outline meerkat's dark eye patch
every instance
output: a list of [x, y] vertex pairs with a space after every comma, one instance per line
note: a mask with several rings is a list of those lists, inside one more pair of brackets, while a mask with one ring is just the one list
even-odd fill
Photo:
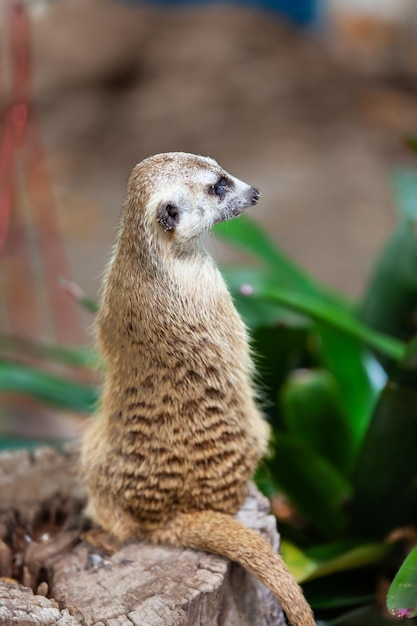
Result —
[[175, 229], [179, 222], [180, 217], [180, 213], [179, 209], [175, 203], [171, 202], [162, 203], [158, 209], [157, 214], [157, 221], [162, 227], [164, 231], [171, 231]]
[[217, 182], [209, 187], [209, 193], [216, 196], [221, 200], [225, 197], [226, 193], [234, 187], [233, 182], [226, 177], [222, 175]]

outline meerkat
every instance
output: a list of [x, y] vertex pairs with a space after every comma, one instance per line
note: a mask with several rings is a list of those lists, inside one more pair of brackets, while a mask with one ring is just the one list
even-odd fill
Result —
[[115, 250], [104, 279], [102, 299], [96, 322], [97, 345], [106, 365], [100, 410], [87, 430], [82, 446], [81, 465], [89, 497], [88, 513], [92, 520], [119, 541], [137, 538], [216, 553], [238, 562], [257, 577], [276, 595], [293, 626], [315, 626], [314, 616], [300, 589], [279, 555], [256, 531], [246, 528], [233, 518], [246, 497], [249, 482], [268, 444], [269, 428], [256, 404], [253, 367], [247, 333], [216, 264], [205, 248], [205, 236], [216, 223], [236, 217], [259, 200], [260, 191], [227, 173], [211, 158], [176, 152], [151, 156], [137, 165], [130, 176]]

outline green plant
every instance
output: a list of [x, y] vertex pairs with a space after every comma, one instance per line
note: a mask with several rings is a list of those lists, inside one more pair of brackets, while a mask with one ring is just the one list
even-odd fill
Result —
[[[413, 317], [417, 304], [417, 236], [417, 176], [413, 172], [398, 174], [395, 182], [401, 209], [399, 223], [377, 263], [368, 289], [360, 303], [349, 303], [346, 298], [327, 289], [287, 259], [261, 229], [247, 217], [216, 227], [216, 235], [256, 257], [257, 265], [251, 268], [226, 267], [222, 270], [241, 313], [251, 330], [265, 409], [273, 429], [271, 452], [255, 476], [259, 485], [272, 499], [273, 508], [279, 517], [283, 555], [325, 625], [391, 624], [378, 608], [375, 599], [394, 574], [404, 556], [403, 545], [393, 538], [415, 523], [417, 508], [417, 341]], [[0, 390], [29, 394], [59, 407], [90, 414], [97, 400], [97, 390], [88, 376], [92, 355], [84, 350], [43, 347], [36, 344], [14, 343], [0, 366]], [[407, 597], [408, 606], [400, 595], [417, 577], [416, 556], [407, 561], [390, 591], [389, 608], [397, 615], [413, 615], [413, 598]], [[285, 494], [290, 514], [284, 519], [280, 517], [282, 508], [277, 494]], [[46, 372], [46, 365], [52, 362], [61, 368], [61, 374]], [[22, 364], [26, 355], [36, 356], [37, 367]], [[91, 301], [78, 297], [91, 308]]]
[[[252, 254], [260, 263], [257, 269], [227, 268], [225, 274], [240, 310], [253, 331], [254, 347], [265, 387], [265, 404], [274, 429], [274, 452], [259, 471], [258, 482], [270, 495], [283, 491], [301, 517], [295, 524], [281, 524], [284, 556], [306, 592], [314, 608], [330, 624], [383, 624], [387, 621], [374, 602], [382, 580], [389, 580], [401, 558], [401, 549], [386, 538], [415, 522], [417, 509], [417, 340], [411, 337], [417, 331], [413, 317], [417, 302], [417, 240], [415, 228], [417, 216], [417, 178], [414, 172], [400, 172], [395, 180], [400, 207], [399, 223], [377, 263], [368, 289], [361, 302], [354, 305], [324, 288], [282, 256], [265, 234], [247, 218], [240, 219], [237, 226], [225, 223], [216, 230], [222, 238]], [[412, 571], [416, 582], [417, 567], [407, 567], [407, 576]], [[413, 612], [397, 611], [395, 615], [412, 616]]]

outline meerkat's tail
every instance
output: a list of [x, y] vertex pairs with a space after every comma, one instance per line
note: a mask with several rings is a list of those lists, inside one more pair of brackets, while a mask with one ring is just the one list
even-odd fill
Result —
[[180, 513], [169, 523], [169, 533], [175, 533], [177, 545], [197, 549], [224, 556], [240, 564], [250, 572], [269, 588], [278, 599], [290, 622], [294, 626], [317, 626], [312, 611], [301, 590], [280, 556], [264, 538], [254, 530], [246, 528], [240, 523], [228, 515], [212, 511], [203, 511], [192, 513]]

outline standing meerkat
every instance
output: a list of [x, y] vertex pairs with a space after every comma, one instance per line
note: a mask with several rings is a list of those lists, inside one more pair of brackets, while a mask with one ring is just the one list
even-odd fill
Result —
[[115, 251], [106, 273], [102, 300], [96, 323], [97, 344], [106, 366], [100, 412], [88, 429], [83, 442], [81, 464], [89, 496], [88, 514], [95, 522], [121, 542], [134, 536], [155, 542], [198, 549], [222, 555], [244, 566], [276, 594], [293, 626], [315, 626], [314, 616], [300, 589], [278, 554], [256, 531], [244, 527], [233, 518], [246, 497], [248, 483], [267, 446], [269, 429], [256, 405], [252, 364], [246, 330], [214, 261], [204, 247], [204, 237], [216, 223], [233, 218], [260, 199], [258, 190], [225, 172], [213, 159], [180, 152], [155, 155], [136, 165], [130, 178]]

